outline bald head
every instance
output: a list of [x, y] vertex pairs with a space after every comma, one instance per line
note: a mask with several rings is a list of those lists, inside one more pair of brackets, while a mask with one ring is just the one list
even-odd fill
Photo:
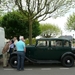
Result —
[[24, 41], [24, 37], [22, 36], [20, 36], [19, 39], [23, 41]]

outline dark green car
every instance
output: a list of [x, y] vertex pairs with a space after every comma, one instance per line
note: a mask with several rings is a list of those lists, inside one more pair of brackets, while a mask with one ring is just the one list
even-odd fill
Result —
[[[25, 60], [33, 63], [61, 63], [63, 66], [68, 67], [72, 67], [74, 65], [75, 53], [75, 48], [72, 48], [71, 43], [70, 41], [66, 39], [54, 38], [41, 38], [43, 39], [38, 39], [36, 40], [36, 44], [35, 45], [27, 46], [26, 49], [26, 53]], [[16, 67], [17, 63], [17, 53], [15, 52], [11, 54], [10, 59], [10, 64], [12, 67]]]

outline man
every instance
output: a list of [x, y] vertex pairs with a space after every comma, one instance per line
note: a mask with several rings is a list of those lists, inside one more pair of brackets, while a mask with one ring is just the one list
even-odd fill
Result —
[[16, 35], [13, 39], [14, 43], [14, 50], [12, 51], [16, 51], [16, 44], [18, 41]]
[[14, 41], [12, 40], [10, 40], [9, 50], [9, 54], [11, 54], [14, 50]]
[[16, 35], [13, 39], [15, 46], [18, 41]]
[[9, 40], [5, 45], [2, 51], [3, 57], [3, 66], [5, 69], [8, 65], [8, 57], [7, 53], [9, 49]]
[[17, 59], [18, 63], [17, 66], [17, 70], [20, 70], [18, 71], [23, 70], [24, 70], [24, 61], [25, 57], [26, 47], [24, 41], [24, 37], [22, 36], [19, 37], [20, 40], [16, 43], [17, 53]]

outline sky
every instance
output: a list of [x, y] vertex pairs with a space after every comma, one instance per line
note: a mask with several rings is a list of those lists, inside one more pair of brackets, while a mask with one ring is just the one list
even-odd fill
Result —
[[57, 19], [51, 18], [50, 18], [44, 21], [39, 22], [42, 23], [49, 23], [57, 25], [62, 31], [62, 35], [70, 35], [74, 37], [75, 37], [75, 31], [68, 32], [65, 28], [65, 27], [67, 20], [68, 17], [73, 14], [74, 11], [75, 13], [75, 9], [71, 9], [70, 11], [63, 16], [59, 17], [55, 18]]

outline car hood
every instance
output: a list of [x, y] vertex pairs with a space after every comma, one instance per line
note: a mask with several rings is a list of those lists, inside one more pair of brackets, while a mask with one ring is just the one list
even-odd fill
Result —
[[31, 47], [35, 47], [35, 45], [27, 45], [26, 48]]

